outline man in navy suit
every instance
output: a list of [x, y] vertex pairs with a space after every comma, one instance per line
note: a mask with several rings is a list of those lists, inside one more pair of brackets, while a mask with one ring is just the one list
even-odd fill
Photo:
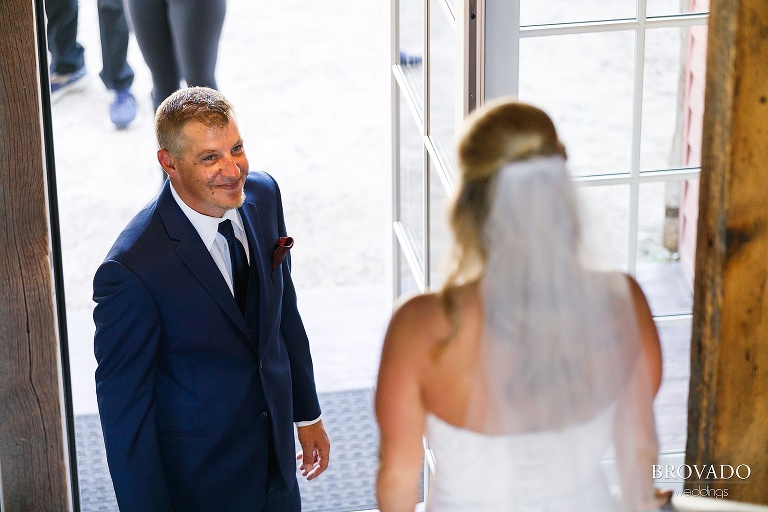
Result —
[[[303, 452], [298, 455], [303, 476], [311, 480], [327, 469], [330, 444], [322, 423], [308, 341], [298, 310], [290, 270], [280, 193], [274, 178], [262, 172], [251, 173], [232, 107], [217, 90], [195, 87], [176, 92], [158, 108], [155, 124], [159, 146], [158, 159], [169, 178], [160, 194], [128, 224], [97, 271], [94, 279], [96, 380], [98, 402], [109, 466], [120, 511], [167, 511], [192, 512], [301, 511], [294, 456], [294, 423]], [[230, 257], [232, 242], [242, 244], [245, 268]], [[238, 240], [228, 239], [217, 231], [224, 220]], [[242, 289], [236, 267], [242, 268], [247, 279]]]

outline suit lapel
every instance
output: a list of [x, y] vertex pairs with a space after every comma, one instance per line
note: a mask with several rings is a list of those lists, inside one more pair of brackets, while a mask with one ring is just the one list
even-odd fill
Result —
[[191, 272], [202, 284], [216, 302], [250, 340], [249, 330], [233, 296], [223, 277], [218, 270], [216, 265], [197, 232], [177, 204], [171, 193], [167, 182], [158, 199], [158, 212], [170, 239], [178, 241], [176, 252]]

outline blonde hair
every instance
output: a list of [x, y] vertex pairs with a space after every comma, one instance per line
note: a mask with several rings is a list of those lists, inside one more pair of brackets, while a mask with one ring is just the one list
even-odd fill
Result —
[[233, 108], [229, 101], [219, 92], [207, 87], [189, 87], [175, 92], [163, 101], [157, 109], [155, 119], [155, 131], [159, 148], [164, 149], [177, 156], [183, 151], [184, 145], [182, 130], [187, 123], [192, 121], [199, 122], [209, 127], [223, 128], [229, 124], [229, 120], [233, 115]]
[[477, 279], [483, 274], [486, 258], [482, 237], [483, 226], [489, 211], [495, 175], [504, 164], [540, 157], [559, 155], [566, 159], [565, 148], [558, 138], [553, 122], [546, 113], [535, 107], [508, 97], [487, 102], [467, 117], [458, 143], [458, 164], [460, 172], [460, 179], [448, 213], [448, 221], [454, 237], [454, 242], [448, 263], [446, 279], [439, 293], [443, 306], [451, 318], [455, 331], [458, 326], [458, 320], [453, 293], [458, 286]]

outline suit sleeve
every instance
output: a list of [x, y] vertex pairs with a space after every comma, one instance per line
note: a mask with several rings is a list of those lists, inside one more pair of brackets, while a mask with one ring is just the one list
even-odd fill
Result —
[[96, 372], [96, 388], [100, 415], [108, 462], [119, 507], [122, 512], [172, 511], [168, 492], [159, 453], [155, 422], [155, 401], [154, 390], [157, 350], [160, 334], [160, 319], [158, 310], [151, 296], [137, 276], [122, 264], [115, 261], [106, 261], [98, 270], [94, 279], [94, 300], [97, 304], [93, 314], [96, 327], [94, 348], [98, 366]]
[[[280, 323], [280, 329], [283, 337], [290, 362], [293, 394], [294, 422], [316, 420], [321, 413], [315, 385], [313, 367], [308, 338], [297, 307], [297, 298], [290, 272], [290, 252], [282, 264], [283, 285], [282, 308]], [[275, 181], [278, 225], [279, 236], [287, 236], [279, 187]]]

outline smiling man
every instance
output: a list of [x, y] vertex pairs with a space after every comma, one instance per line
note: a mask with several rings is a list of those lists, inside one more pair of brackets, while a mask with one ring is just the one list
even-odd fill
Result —
[[287, 251], [290, 245], [286, 232], [279, 189], [271, 175], [251, 172], [232, 106], [217, 90], [196, 87], [177, 91], [159, 106], [155, 120], [159, 162], [169, 178], [159, 196], [133, 219], [118, 238], [94, 277], [96, 381], [98, 402], [110, 471], [120, 511], [151, 511], [301, 511], [294, 456], [294, 424], [303, 450], [299, 456], [302, 475], [312, 480], [327, 468], [330, 446], [320, 415], [309, 344], [297, 307]]

